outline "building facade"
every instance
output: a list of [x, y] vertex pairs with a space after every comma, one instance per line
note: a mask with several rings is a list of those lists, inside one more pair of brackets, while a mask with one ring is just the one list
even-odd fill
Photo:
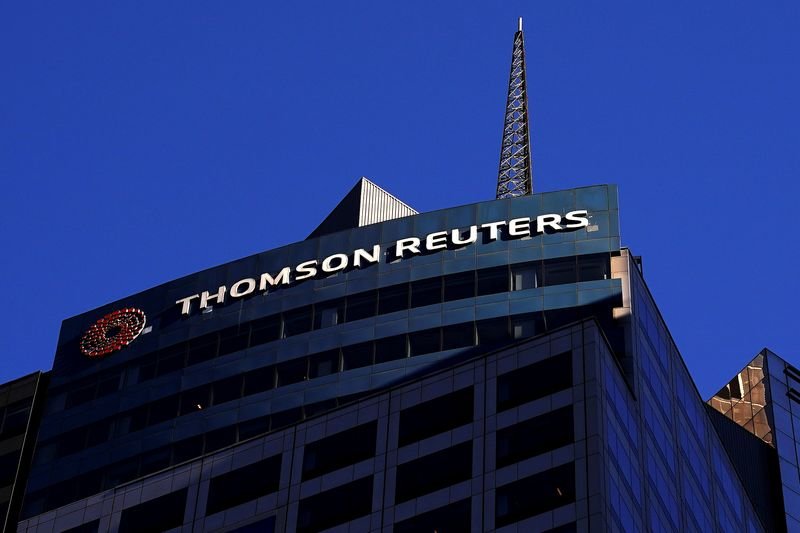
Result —
[[[605, 185], [496, 200], [420, 214], [363, 179], [308, 239], [175, 280], [64, 321], [37, 429], [27, 433], [36, 446], [15, 484], [25, 488], [17, 532], [192, 531], [438, 531], [795, 531], [797, 479], [796, 440], [790, 423], [800, 409], [791, 371], [777, 370], [772, 414], [768, 424], [782, 462], [748, 473], [725, 431], [739, 428], [741, 417], [725, 416], [704, 404], [645, 284], [638, 260], [621, 246], [616, 187]], [[751, 406], [751, 434], [741, 429], [742, 442], [764, 444], [764, 428]], [[759, 482], [785, 492], [779, 509], [753, 489]]]

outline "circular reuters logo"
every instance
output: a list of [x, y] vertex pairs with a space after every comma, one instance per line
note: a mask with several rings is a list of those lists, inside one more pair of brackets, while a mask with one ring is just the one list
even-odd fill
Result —
[[83, 354], [90, 357], [100, 357], [119, 350], [132, 342], [143, 330], [146, 319], [144, 312], [135, 308], [125, 308], [108, 314], [93, 324], [80, 340], [80, 349]]

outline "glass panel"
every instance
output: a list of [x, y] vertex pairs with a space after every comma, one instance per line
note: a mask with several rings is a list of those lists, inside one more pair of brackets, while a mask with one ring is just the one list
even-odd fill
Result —
[[342, 347], [343, 365], [343, 370], [348, 370], [373, 365], [373, 342], [367, 342], [358, 344]]
[[479, 296], [507, 292], [509, 289], [509, 275], [507, 266], [500, 266], [477, 271], [477, 292]]
[[607, 254], [597, 254], [593, 255], [581, 255], [577, 257], [578, 261], [578, 281], [589, 281], [605, 279], [609, 279], [610, 265], [610, 256]]
[[380, 363], [400, 359], [407, 357], [406, 335], [405, 334], [377, 340], [375, 344], [375, 363]]
[[280, 338], [281, 327], [280, 318], [279, 316], [270, 316], [259, 319], [252, 322], [252, 329], [250, 343], [251, 346], [255, 346], [276, 340]]
[[312, 322], [312, 310], [310, 306], [308, 306], [283, 313], [283, 320], [284, 324], [283, 329], [283, 338], [300, 334], [305, 333], [311, 330]]
[[314, 329], [319, 329], [334, 326], [344, 322], [344, 299], [339, 299], [317, 305], [315, 309], [314, 323]]
[[478, 321], [476, 324], [479, 344], [493, 344], [506, 342], [510, 339], [508, 317], [500, 317], [498, 318], [490, 319]]
[[440, 328], [434, 328], [410, 333], [409, 336], [410, 352], [411, 356], [416, 356], [440, 351]]
[[476, 284], [474, 271], [467, 272], [449, 275], [444, 278], [444, 301], [450, 301], [474, 297]]
[[252, 370], [245, 374], [245, 384], [244, 395], [250, 395], [265, 391], [270, 390], [274, 387], [275, 382], [274, 367], [269, 365], [268, 367]]
[[475, 344], [474, 339], [475, 335], [474, 330], [474, 323], [471, 321], [466, 323], [447, 326], [442, 328], [443, 343], [442, 350], [470, 347]]
[[576, 260], [574, 256], [572, 258], [548, 261], [544, 263], [544, 286], [550, 286], [577, 282]]
[[397, 466], [395, 500], [397, 504], [467, 480], [472, 477], [472, 440], [463, 443]]
[[377, 307], [377, 291], [369, 291], [369, 292], [348, 296], [346, 302], [346, 320], [349, 322], [372, 317], [376, 315]]
[[541, 275], [542, 269], [541, 262], [532, 262], [516, 265], [512, 265], [512, 290], [516, 291], [536, 288], [540, 286]]
[[279, 387], [303, 381], [308, 379], [308, 358], [301, 358], [296, 360], [288, 361], [276, 365], [277, 373], [277, 384]]
[[231, 377], [213, 383], [213, 404], [218, 405], [230, 401], [237, 400], [242, 396], [243, 378], [242, 374]]
[[339, 371], [339, 350], [335, 349], [310, 356], [310, 369], [309, 378], [315, 378], [335, 373]]
[[303, 481], [325, 474], [375, 456], [377, 432], [377, 422], [373, 421], [332, 435], [305, 445], [303, 453], [302, 479]]
[[408, 309], [408, 300], [409, 292], [407, 283], [379, 289], [379, 297], [378, 314], [384, 314]]
[[428, 279], [418, 280], [411, 283], [411, 308], [441, 303], [442, 299], [442, 279], [438, 277]]

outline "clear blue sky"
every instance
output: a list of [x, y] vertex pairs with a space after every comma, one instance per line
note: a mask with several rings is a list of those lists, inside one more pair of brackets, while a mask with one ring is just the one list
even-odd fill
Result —
[[61, 320], [176, 277], [304, 238], [363, 174], [421, 211], [493, 198], [512, 40], [517, 16], [524, 16], [532, 119], [535, 189], [545, 191], [602, 183], [619, 184], [623, 243], [642, 256], [647, 280], [704, 396], [709, 395], [765, 345], [800, 365], [797, 302], [800, 297], [797, 213], [800, 190], [800, 31], [800, 2], [670, 1], [525, 1], [491, 2], [49, 2], [6, 2], [0, 10], [0, 267], [2, 303], [0, 310], [0, 382], [50, 366]]

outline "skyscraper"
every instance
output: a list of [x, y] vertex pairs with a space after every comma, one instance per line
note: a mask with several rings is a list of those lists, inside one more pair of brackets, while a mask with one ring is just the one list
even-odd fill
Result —
[[496, 200], [420, 213], [363, 177], [306, 240], [234, 261], [163, 284], [63, 321], [52, 370], [0, 387], [0, 444], [12, 452], [0, 451], [0, 482], [0, 505], [7, 500], [9, 519], [22, 532], [262, 531], [303, 532], [330, 531], [462, 532], [467, 531], [796, 531], [797, 450], [793, 423], [799, 423], [800, 372], [766, 351], [707, 405], [701, 398], [647, 287], [638, 259], [621, 244], [616, 186], [607, 185], [533, 194], [521, 21], [515, 39]]

